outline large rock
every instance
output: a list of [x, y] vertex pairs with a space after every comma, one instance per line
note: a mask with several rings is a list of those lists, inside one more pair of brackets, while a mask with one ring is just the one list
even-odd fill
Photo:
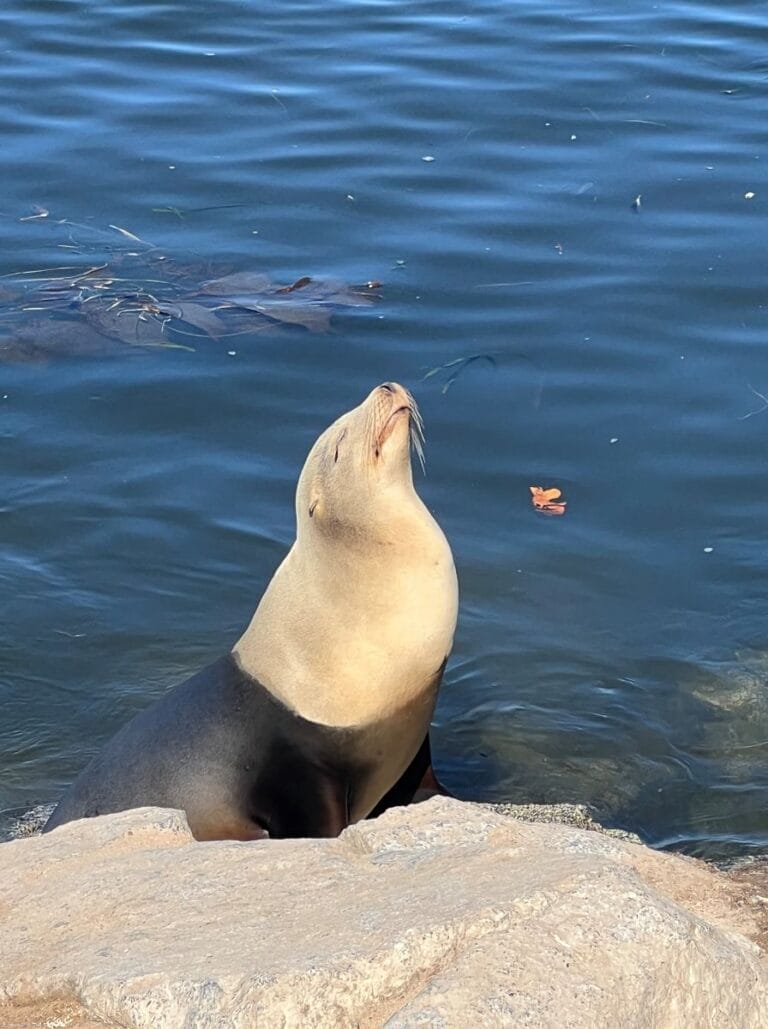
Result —
[[526, 824], [484, 807], [440, 798], [351, 827], [337, 840], [196, 843], [180, 813], [149, 808], [63, 826], [49, 835], [0, 844], [0, 1026], [9, 1027], [118, 1025], [146, 1029], [249, 1029], [256, 1027], [495, 1026], [750, 1029], [768, 1027], [768, 967], [763, 952], [749, 939], [760, 930], [737, 885], [705, 865], [569, 826]]

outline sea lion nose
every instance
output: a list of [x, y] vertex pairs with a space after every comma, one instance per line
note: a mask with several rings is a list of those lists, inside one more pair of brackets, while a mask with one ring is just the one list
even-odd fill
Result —
[[377, 388], [386, 394], [395, 398], [401, 398], [404, 403], [408, 397], [407, 391], [399, 383], [390, 381], [383, 383]]

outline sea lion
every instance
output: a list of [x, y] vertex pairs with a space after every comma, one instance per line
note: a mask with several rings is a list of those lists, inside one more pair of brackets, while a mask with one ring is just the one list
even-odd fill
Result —
[[44, 831], [76, 819], [147, 805], [182, 808], [197, 840], [336, 835], [351, 822], [412, 799], [430, 765], [428, 730], [457, 618], [458, 588], [452, 553], [443, 533], [415, 491], [411, 466], [411, 445], [422, 457], [422, 422], [413, 397], [398, 383], [384, 383], [321, 434], [307, 457], [296, 491], [296, 539], [268, 586], [249, 625], [230, 653], [177, 687], [126, 725], [85, 768], [55, 809]]

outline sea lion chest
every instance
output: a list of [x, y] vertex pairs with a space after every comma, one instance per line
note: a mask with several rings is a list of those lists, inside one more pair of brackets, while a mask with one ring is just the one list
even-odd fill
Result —
[[438, 668], [421, 693], [406, 708], [393, 711], [378, 722], [362, 726], [336, 727], [310, 721], [293, 711], [240, 668], [231, 655], [218, 664], [219, 698], [235, 716], [240, 728], [230, 727], [230, 754], [237, 769], [241, 802], [250, 819], [265, 826], [273, 837], [301, 835], [333, 835], [351, 823], [367, 816], [407, 768], [427, 734], [443, 668]]

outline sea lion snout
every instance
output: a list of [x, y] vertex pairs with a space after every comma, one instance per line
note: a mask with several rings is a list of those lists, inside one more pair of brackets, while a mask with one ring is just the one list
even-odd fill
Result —
[[[376, 456], [378, 457], [384, 442], [391, 436], [403, 415], [409, 427], [412, 410], [408, 397], [403, 390], [402, 398], [395, 393], [379, 394], [376, 414], [379, 427], [376, 436]], [[410, 429], [406, 429], [407, 434]]]
[[423, 423], [416, 403], [410, 392], [399, 383], [390, 381], [382, 383], [374, 389], [368, 399], [373, 402], [374, 438], [375, 442], [374, 456], [378, 461], [384, 444], [393, 436], [398, 425], [404, 424], [407, 430], [400, 438], [406, 445], [404, 452], [406, 459], [408, 455], [407, 445], [409, 441], [423, 467]]

